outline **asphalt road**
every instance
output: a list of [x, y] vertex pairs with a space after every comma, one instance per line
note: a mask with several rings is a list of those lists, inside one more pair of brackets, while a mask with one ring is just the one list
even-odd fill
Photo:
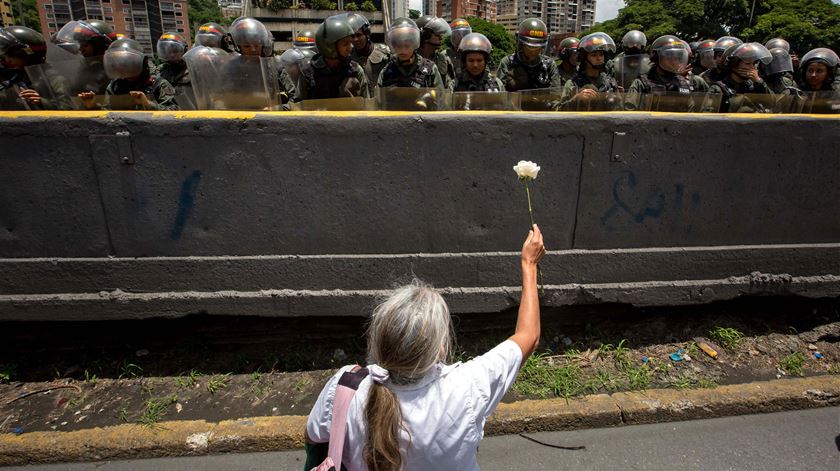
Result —
[[[840, 471], [840, 407], [660, 424], [534, 434], [528, 435], [546, 443], [567, 446], [586, 446], [584, 450], [562, 450], [534, 443], [518, 436], [489, 437], [482, 442], [479, 453], [479, 462], [483, 471], [532, 469], [555, 471], [559, 469], [590, 470], [701, 470], [706, 471], [731, 470]], [[118, 471], [199, 470], [203, 471], [242, 470], [301, 470], [303, 465], [303, 451], [237, 454], [196, 457], [67, 464], [6, 468], [10, 470], [47, 471]]]

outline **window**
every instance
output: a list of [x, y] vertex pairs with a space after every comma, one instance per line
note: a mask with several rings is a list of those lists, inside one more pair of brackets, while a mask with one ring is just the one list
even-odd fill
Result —
[[176, 3], [175, 6], [176, 9], [182, 9], [182, 4], [178, 3]]
[[113, 22], [113, 17], [109, 16], [105, 16], [105, 21], [112, 22]]
[[175, 16], [177, 17], [181, 17], [183, 16], [182, 12], [175, 12]]
[[48, 27], [51, 28], [56, 28], [56, 24], [54, 23], [48, 23]]
[[104, 7], [103, 9], [104, 13], [112, 13], [113, 11], [111, 7]]
[[129, 9], [124, 9], [122, 10], [124, 14], [129, 14], [131, 13]]
[[176, 23], [178, 25], [182, 25], [185, 23], [181, 20], [177, 20]]
[[183, 28], [178, 28], [177, 31], [181, 33], [184, 33], [185, 32]]

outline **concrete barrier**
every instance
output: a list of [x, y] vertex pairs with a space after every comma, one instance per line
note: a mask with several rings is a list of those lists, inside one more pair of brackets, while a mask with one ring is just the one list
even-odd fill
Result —
[[517, 252], [529, 223], [524, 190], [511, 168], [518, 160], [535, 160], [544, 168], [531, 188], [536, 216], [552, 253], [543, 264], [547, 305], [628, 301], [640, 305], [700, 303], [750, 294], [840, 296], [840, 158], [827, 143], [840, 141], [840, 118], [809, 116], [519, 113], [158, 113], [96, 113], [0, 114], [0, 320], [36, 320], [126, 318], [185, 315], [191, 313], [282, 316], [363, 315], [386, 288], [415, 274], [443, 288], [454, 312], [498, 311], [517, 304]]

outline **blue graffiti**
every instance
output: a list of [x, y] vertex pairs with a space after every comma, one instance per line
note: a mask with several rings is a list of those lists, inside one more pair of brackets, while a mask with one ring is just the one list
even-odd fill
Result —
[[[673, 194], [663, 190], [657, 186], [650, 186], [645, 195], [636, 190], [637, 183], [635, 174], [631, 171], [626, 171], [619, 175], [614, 182], [612, 193], [614, 203], [604, 214], [601, 218], [601, 223], [610, 230], [617, 229], [616, 223], [620, 224], [618, 217], [622, 214], [628, 215], [632, 221], [638, 224], [642, 224], [648, 219], [659, 219], [664, 218], [670, 221], [670, 226], [673, 231], [691, 232], [693, 225], [684, 221], [684, 211], [698, 208], [701, 200], [699, 193], [692, 193], [688, 197], [684, 183], [674, 183]], [[628, 203], [631, 199], [639, 202], [640, 209], [634, 209], [632, 202]], [[666, 215], [666, 207], [670, 209]]]
[[180, 239], [187, 220], [193, 208], [195, 195], [197, 188], [201, 178], [202, 174], [199, 170], [194, 170], [190, 176], [186, 178], [182, 184], [180, 193], [178, 210], [170, 236], [171, 240], [178, 240]]

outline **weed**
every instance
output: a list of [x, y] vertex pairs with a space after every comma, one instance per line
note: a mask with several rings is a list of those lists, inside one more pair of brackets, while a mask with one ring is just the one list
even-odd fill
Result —
[[181, 388], [189, 388], [194, 386], [198, 383], [198, 379], [201, 375], [201, 373], [195, 369], [191, 369], [186, 375], [182, 375], [176, 378], [176, 384]]
[[574, 363], [563, 367], [554, 366], [550, 376], [550, 382], [552, 390], [555, 395], [568, 399], [569, 398], [583, 393], [584, 385], [581, 380], [581, 374], [580, 367]]
[[685, 348], [685, 352], [690, 358], [695, 359], [701, 359], [705, 357], [701, 354], [702, 352], [696, 342], [691, 341], [687, 344]]
[[803, 376], [803, 368], [805, 361], [805, 355], [801, 352], [795, 352], [783, 358], [780, 362], [780, 367], [785, 371], [792, 375]]
[[123, 361], [120, 366], [120, 373], [117, 379], [129, 378], [133, 378], [138, 377], [143, 370], [140, 366], [132, 363], [128, 363], [127, 359]]
[[124, 423], [128, 423], [130, 421], [128, 415], [128, 411], [126, 407], [123, 407], [117, 410], [117, 419]]
[[0, 383], [10, 382], [13, 376], [15, 376], [15, 372], [16, 368], [15, 365], [9, 364], [2, 364], [0, 367]]
[[731, 351], [735, 350], [743, 337], [743, 333], [734, 328], [728, 328], [717, 326], [709, 331], [710, 338], [724, 348]]
[[673, 379], [668, 383], [668, 387], [684, 390], [685, 389], [689, 389], [694, 386], [695, 382], [692, 378], [685, 376], [680, 376]]
[[835, 363], [830, 366], [828, 370], [828, 374], [835, 375], [836, 375], [840, 374], [840, 364], [836, 363]]
[[222, 375], [215, 375], [211, 377], [206, 386], [207, 389], [210, 394], [214, 394], [227, 386], [230, 380], [231, 373], [227, 373]]
[[650, 376], [651, 371], [649, 368], [647, 363], [644, 363], [639, 366], [628, 366], [624, 367], [622, 372], [626, 376], [628, 389], [633, 390], [644, 390], [648, 388], [650, 384]]
[[303, 392], [311, 383], [311, 382], [310, 378], [306, 376], [303, 376], [297, 380], [294, 386], [295, 389], [299, 392]]
[[144, 403], [143, 410], [137, 420], [137, 423], [149, 427], [154, 427], [166, 413], [169, 406], [175, 403], [178, 399], [176, 395], [171, 395], [169, 396], [154, 398], [154, 397], [147, 399]]
[[611, 372], [604, 370], [598, 370], [588, 383], [588, 388], [591, 392], [596, 393], [600, 390], [603, 390], [609, 393], [617, 391], [620, 386], [620, 382], [615, 378]]
[[84, 381], [95, 385], [98, 380], [98, 379], [97, 375], [90, 372], [89, 370], [85, 369], [84, 372]]
[[697, 387], [705, 389], [712, 389], [718, 387], [718, 384], [716, 380], [707, 378], [701, 378], [697, 383]]
[[549, 385], [550, 381], [550, 367], [544, 360], [546, 354], [536, 354], [530, 356], [520, 370], [518, 377], [514, 385], [514, 389], [521, 394], [537, 396], [543, 398], [547, 397], [552, 391]]
[[573, 347], [568, 349], [564, 351], [563, 356], [570, 359], [579, 356], [582, 352], [578, 349]]

